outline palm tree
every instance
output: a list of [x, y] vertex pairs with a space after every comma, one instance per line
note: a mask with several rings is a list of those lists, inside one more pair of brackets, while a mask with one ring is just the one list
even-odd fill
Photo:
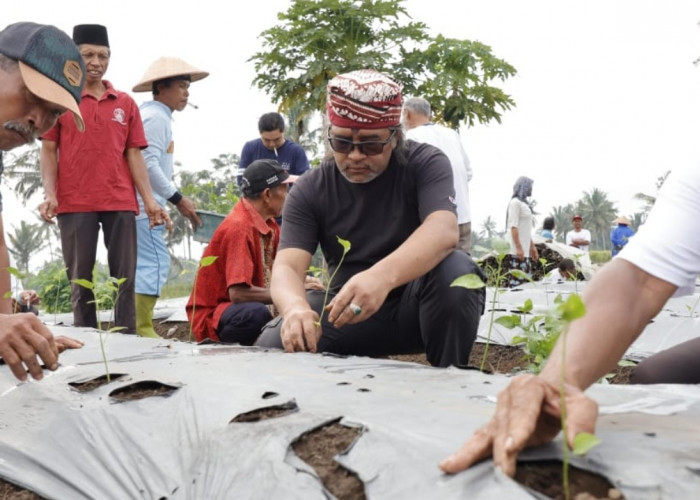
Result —
[[303, 107], [301, 103], [294, 103], [286, 113], [286, 121], [290, 124], [285, 135], [298, 144], [313, 158], [317, 157], [319, 150], [319, 146], [323, 139], [323, 135], [322, 131], [323, 125], [315, 129], [311, 130], [310, 125], [311, 120], [316, 114], [311, 115], [304, 112]]
[[584, 225], [591, 233], [591, 247], [595, 249], [610, 249], [611, 245], [609, 237], [612, 221], [616, 216], [617, 211], [613, 202], [609, 201], [607, 193], [595, 187], [591, 192], [584, 192], [583, 197], [578, 201], [576, 210], [584, 218]]
[[489, 215], [481, 224], [481, 230], [484, 235], [486, 240], [491, 240], [497, 233], [496, 229], [497, 225], [495, 220]]
[[38, 191], [42, 188], [42, 183], [40, 171], [39, 153], [40, 149], [38, 144], [25, 149], [20, 154], [6, 153], [4, 174], [8, 180], [12, 178], [15, 182], [12, 188], [24, 204]]
[[14, 232], [8, 234], [10, 242], [8, 248], [10, 252], [15, 258], [19, 269], [24, 272], [28, 272], [29, 263], [32, 256], [39, 251], [45, 246], [45, 240], [41, 237], [45, 229], [39, 224], [29, 224], [25, 221], [21, 221], [19, 228], [13, 226]]
[[555, 222], [555, 240], [562, 242], [564, 241], [566, 233], [572, 229], [573, 229], [572, 220], [574, 213], [574, 208], [572, 204], [569, 204], [565, 206], [557, 206], [552, 209], [550, 216], [554, 218]]
[[631, 222], [630, 226], [636, 231], [638, 231], [640, 226], [645, 222], [647, 213], [643, 212], [635, 212], [630, 218], [630, 222]]
[[[634, 195], [634, 198], [644, 203], [642, 214], [644, 214], [644, 220], [655, 203], [657, 197], [640, 192]], [[657, 194], [672, 171], [667, 170], [664, 174], [658, 177], [655, 185]]]

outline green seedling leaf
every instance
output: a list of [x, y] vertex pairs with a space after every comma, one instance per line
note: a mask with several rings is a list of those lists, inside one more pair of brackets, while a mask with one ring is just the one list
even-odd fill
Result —
[[106, 330], [109, 332], [113, 332], [120, 331], [126, 329], [126, 327], [122, 326], [116, 326]]
[[449, 286], [453, 287], [457, 286], [469, 289], [478, 289], [487, 286], [477, 274], [465, 274], [455, 279]]
[[633, 361], [627, 360], [621, 359], [623, 360], [618, 361], [618, 366], [623, 367], [630, 367], [635, 366], [638, 364]]
[[547, 262], [548, 261], [544, 258], [538, 258], [539, 262], [542, 266], [544, 268], [546, 266]]
[[336, 237], [338, 241], [344, 249], [344, 253], [347, 253], [351, 248], [351, 242], [347, 240], [343, 239], [338, 236], [336, 236]]
[[576, 435], [574, 441], [573, 453], [577, 455], [584, 455], [602, 442], [596, 435], [589, 433], [583, 432]]
[[533, 308], [533, 304], [532, 300], [528, 298], [524, 303], [523, 306], [518, 307], [518, 311], [525, 313], [527, 313], [531, 312]]
[[531, 275], [520, 270], [516, 269], [511, 269], [509, 272], [510, 274], [519, 279], [523, 279], [532, 282], [533, 280]]
[[218, 256], [206, 256], [208, 257], [203, 257], [200, 261], [200, 267], [207, 267], [213, 264], [218, 258]]
[[76, 279], [74, 280], [70, 280], [74, 283], [85, 288], [92, 290], [95, 288], [95, 284], [91, 281], [84, 279]]
[[514, 336], [511, 340], [511, 345], [516, 345], [526, 343], [528, 340], [528, 338], [524, 336]]
[[564, 321], [569, 322], [584, 316], [586, 311], [585, 306], [582, 301], [580, 296], [577, 294], [571, 294], [569, 297], [560, 307], [561, 316]]
[[128, 278], [124, 277], [117, 279], [116, 282], [117, 286], [119, 286], [126, 282]]
[[312, 274], [322, 273], [324, 270], [325, 269], [315, 266], [310, 266], [307, 271], [307, 273]]
[[21, 280], [22, 279], [26, 277], [26, 276], [17, 269], [11, 266], [10, 266], [6, 268], [9, 274], [10, 274]]
[[495, 319], [494, 322], [509, 329], [511, 329], [521, 326], [521, 321], [519, 315], [512, 315], [510, 316], [501, 316]]
[[3, 298], [7, 299], [12, 297], [12, 293], [11, 291], [7, 291], [3, 296]]

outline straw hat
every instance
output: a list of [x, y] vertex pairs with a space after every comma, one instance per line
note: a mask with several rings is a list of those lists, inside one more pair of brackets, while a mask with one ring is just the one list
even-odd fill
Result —
[[161, 57], [153, 63], [146, 71], [141, 80], [132, 90], [134, 92], [147, 92], [151, 91], [153, 82], [164, 79], [179, 76], [189, 75], [191, 83], [207, 77], [209, 73], [196, 68], [181, 59], [173, 57]]
[[613, 223], [618, 224], [630, 225], [632, 223], [631, 222], [628, 218], [624, 216], [621, 216], [619, 217], [613, 221]]

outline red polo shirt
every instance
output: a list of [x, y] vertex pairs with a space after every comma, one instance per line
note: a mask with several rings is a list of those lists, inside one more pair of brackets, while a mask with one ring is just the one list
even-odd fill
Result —
[[109, 211], [132, 211], [139, 213], [134, 184], [124, 152], [130, 148], [144, 148], [148, 146], [137, 104], [128, 94], [115, 90], [108, 81], [102, 81], [108, 89], [99, 100], [90, 94], [83, 92], [79, 109], [85, 122], [85, 133], [78, 132], [71, 113], [65, 113], [52, 128], [41, 139], [56, 142], [58, 147], [57, 213]]
[[216, 230], [202, 257], [218, 256], [212, 265], [199, 268], [192, 293], [186, 306], [187, 317], [192, 323], [192, 312], [194, 308], [193, 332], [197, 341], [208, 338], [219, 341], [216, 331], [221, 316], [231, 302], [228, 291], [229, 286], [244, 284], [253, 286], [269, 288], [269, 279], [279, 240], [280, 229], [273, 217], [265, 221], [246, 198], [241, 198], [229, 215], [225, 218]]

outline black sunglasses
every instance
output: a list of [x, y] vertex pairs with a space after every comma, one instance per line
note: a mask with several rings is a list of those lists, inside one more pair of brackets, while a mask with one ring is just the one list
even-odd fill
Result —
[[393, 138], [397, 129], [393, 129], [388, 139], [384, 141], [367, 141], [353, 142], [349, 140], [332, 136], [329, 128], [328, 135], [328, 140], [333, 151], [343, 154], [350, 154], [356, 146], [362, 155], [372, 156], [382, 154], [385, 145], [389, 143]]

